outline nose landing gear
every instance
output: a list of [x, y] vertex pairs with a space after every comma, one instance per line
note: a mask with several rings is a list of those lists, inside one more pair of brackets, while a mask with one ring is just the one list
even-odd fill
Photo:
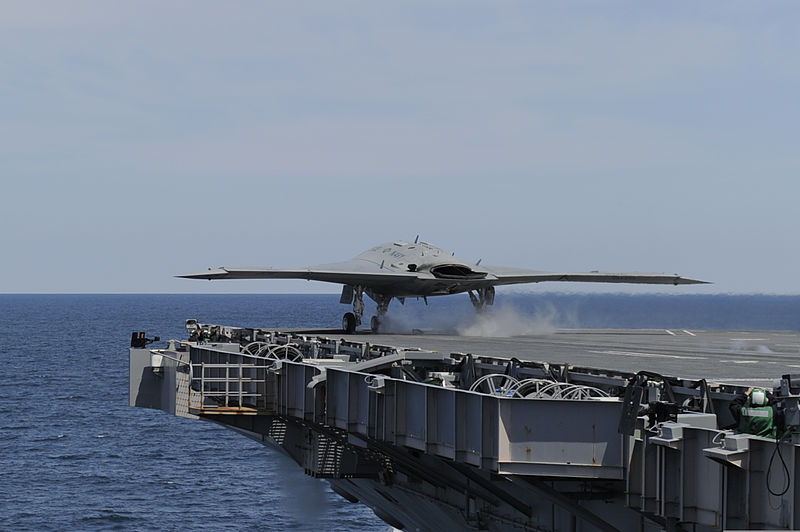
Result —
[[381, 325], [384, 320], [384, 317], [388, 310], [388, 307], [393, 297], [374, 293], [369, 291], [368, 294], [377, 304], [377, 315], [372, 317], [370, 323], [372, 332], [376, 334], [379, 330]]
[[482, 288], [480, 288], [475, 291], [469, 291], [468, 294], [473, 305], [476, 311], [479, 313], [483, 312], [488, 305], [493, 305], [495, 296], [495, 290], [493, 286]]

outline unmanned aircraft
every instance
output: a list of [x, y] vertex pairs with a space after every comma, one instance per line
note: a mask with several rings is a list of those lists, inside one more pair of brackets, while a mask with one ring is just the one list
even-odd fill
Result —
[[216, 280], [221, 279], [303, 279], [343, 284], [340, 303], [352, 304], [353, 312], [344, 313], [341, 326], [346, 333], [353, 333], [361, 323], [364, 310], [364, 293], [377, 303], [377, 315], [370, 319], [371, 330], [377, 332], [393, 298], [404, 304], [406, 298], [421, 297], [427, 302], [427, 297], [467, 292], [477, 312], [494, 303], [496, 286], [549, 281], [656, 284], [706, 284], [706, 282], [682, 277], [676, 274], [625, 272], [602, 272], [594, 271], [583, 273], [549, 272], [496, 266], [481, 265], [480, 261], [468, 263], [428, 243], [417, 240], [413, 242], [389, 242], [371, 248], [351, 260], [299, 269], [245, 268], [218, 268], [199, 273], [177, 276], [184, 278]]

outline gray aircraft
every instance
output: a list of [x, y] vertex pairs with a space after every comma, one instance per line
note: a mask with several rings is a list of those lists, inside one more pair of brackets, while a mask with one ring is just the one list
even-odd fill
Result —
[[470, 264], [428, 243], [421, 242], [417, 239], [413, 242], [391, 242], [375, 246], [350, 260], [300, 269], [245, 268], [218, 268], [199, 273], [177, 276], [184, 278], [216, 280], [221, 279], [303, 279], [335, 283], [344, 285], [339, 303], [352, 304], [353, 312], [344, 313], [342, 325], [345, 332], [352, 333], [361, 322], [364, 310], [363, 294], [368, 296], [377, 303], [377, 315], [371, 318], [371, 330], [377, 331], [392, 299], [397, 299], [402, 303], [409, 297], [426, 297], [467, 292], [476, 310], [481, 311], [494, 303], [495, 286], [552, 281], [655, 284], [703, 284], [707, 282], [683, 277], [676, 274], [625, 272], [602, 272], [594, 271], [583, 273], [549, 272], [505, 267], [481, 265], [480, 261]]

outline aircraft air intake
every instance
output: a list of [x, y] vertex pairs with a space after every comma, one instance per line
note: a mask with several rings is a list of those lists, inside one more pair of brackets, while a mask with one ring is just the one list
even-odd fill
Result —
[[481, 279], [486, 277], [486, 272], [475, 272], [465, 265], [455, 264], [446, 264], [442, 265], [438, 265], [431, 268], [430, 271], [436, 278], [449, 279]]

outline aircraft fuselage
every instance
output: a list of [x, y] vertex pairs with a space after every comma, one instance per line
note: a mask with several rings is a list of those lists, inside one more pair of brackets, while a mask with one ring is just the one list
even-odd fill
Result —
[[475, 264], [469, 264], [433, 245], [423, 242], [388, 242], [374, 247], [357, 256], [354, 260], [368, 262], [389, 273], [411, 273], [416, 274], [405, 281], [395, 281], [377, 289], [384, 295], [394, 297], [424, 297], [465, 292], [485, 285], [495, 277], [488, 272], [481, 269]]

